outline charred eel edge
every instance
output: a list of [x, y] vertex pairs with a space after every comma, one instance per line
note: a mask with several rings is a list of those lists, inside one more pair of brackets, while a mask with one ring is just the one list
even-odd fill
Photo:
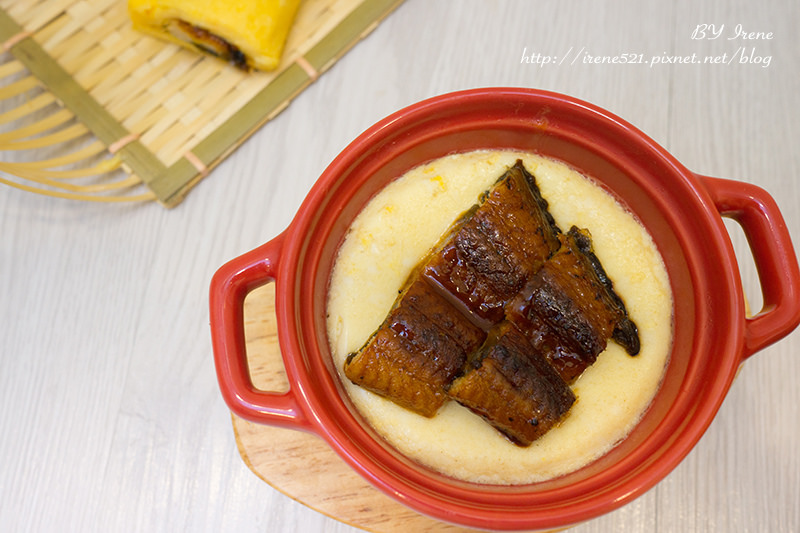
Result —
[[624, 348], [629, 355], [634, 356], [640, 352], [640, 341], [636, 324], [629, 318], [625, 304], [613, 288], [613, 283], [605, 271], [599, 259], [595, 254], [589, 232], [572, 225], [568, 233], [573, 239], [580, 252], [584, 255], [598, 280], [604, 288], [605, 292], [611, 303], [621, 313], [621, 319], [617, 321], [611, 337]]

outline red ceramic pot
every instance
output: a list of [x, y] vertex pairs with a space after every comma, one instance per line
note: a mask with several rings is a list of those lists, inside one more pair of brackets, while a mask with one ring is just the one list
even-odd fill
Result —
[[[689, 171], [651, 139], [621, 119], [597, 107], [563, 95], [527, 89], [493, 88], [452, 93], [426, 100], [393, 114], [364, 132], [333, 161], [315, 184], [289, 227], [271, 241], [223, 266], [212, 279], [210, 299], [211, 327], [219, 385], [232, 412], [252, 421], [314, 432], [323, 438], [341, 457], [378, 489], [416, 510], [437, 519], [466, 526], [506, 530], [558, 528], [593, 518], [633, 500], [662, 479], [687, 455], [712, 421], [742, 361], [786, 335], [800, 323], [800, 272], [788, 232], [775, 201], [760, 188], [746, 183], [699, 176]], [[488, 486], [453, 480], [409, 460], [383, 442], [352, 408], [333, 366], [326, 335], [326, 292], [335, 254], [352, 219], [377, 191], [412, 167], [450, 153], [488, 148], [528, 150], [560, 160], [595, 178], [635, 214], [651, 234], [664, 259], [674, 295], [674, 343], [664, 380], [647, 413], [627, 438], [601, 458], [579, 470], [553, 480], [522, 486]], [[250, 289], [275, 282], [278, 335], [291, 390], [282, 394], [255, 389], [249, 377], [243, 332], [242, 303]], [[760, 278], [764, 304], [757, 316], [747, 317], [736, 259], [722, 217], [735, 218], [746, 233]]]

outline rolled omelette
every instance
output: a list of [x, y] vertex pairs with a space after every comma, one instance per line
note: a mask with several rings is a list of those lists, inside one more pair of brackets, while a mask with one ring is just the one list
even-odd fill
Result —
[[279, 64], [284, 46], [301, 0], [128, 0], [129, 15], [135, 29], [178, 44], [185, 47], [218, 57], [242, 69], [274, 70]]

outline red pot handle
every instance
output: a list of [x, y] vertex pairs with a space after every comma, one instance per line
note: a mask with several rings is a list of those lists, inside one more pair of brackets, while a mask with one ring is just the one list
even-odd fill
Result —
[[739, 223], [747, 238], [758, 273], [763, 297], [763, 306], [759, 313], [745, 320], [745, 344], [743, 358], [747, 357], [786, 336], [800, 323], [800, 272], [797, 259], [786, 224], [775, 201], [765, 190], [749, 183], [703, 176], [698, 176], [704, 183], [721, 215], [732, 219]]
[[210, 322], [215, 363], [219, 385], [226, 403], [235, 414], [252, 421], [296, 429], [308, 429], [308, 420], [295, 395], [291, 389], [283, 394], [256, 389], [250, 377], [247, 359], [244, 329], [243, 306], [246, 295], [258, 287], [270, 282], [275, 282], [284, 239], [283, 232], [272, 240], [253, 250], [232, 260], [221, 267], [212, 278], [210, 292]]

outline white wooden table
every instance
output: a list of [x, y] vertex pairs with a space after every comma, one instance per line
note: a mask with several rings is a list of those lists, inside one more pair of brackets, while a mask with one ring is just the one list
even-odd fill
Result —
[[[210, 345], [207, 300], [210, 277], [222, 263], [272, 238], [287, 225], [315, 179], [346, 144], [375, 121], [404, 106], [435, 94], [481, 86], [528, 86], [566, 93], [599, 105], [637, 125], [695, 172], [757, 183], [775, 196], [796, 242], [800, 243], [800, 41], [796, 35], [800, 6], [795, 0], [732, 3], [721, 0], [658, 2], [569, 0], [564, 2], [408, 0], [377, 29], [219, 167], [173, 211], [155, 205], [97, 205], [46, 198], [3, 187], [0, 196], [0, 531], [263, 531], [342, 532], [354, 529], [293, 501], [255, 477], [237, 454], [229, 413], [218, 392]], [[754, 356], [743, 368], [709, 431], [683, 463], [653, 490], [620, 510], [575, 528], [576, 532], [623, 531], [645, 532], [800, 531], [800, 386], [800, 332]], [[761, 300], [753, 263], [744, 260], [741, 269], [746, 291], [755, 306]], [[667, 62], [694, 54], [700, 59], [724, 57], [728, 64], [692, 64]], [[733, 39], [738, 24], [747, 32], [764, 32], [758, 40]], [[742, 232], [730, 225], [736, 245], [748, 259]], [[725, 25], [719, 39], [703, 24]], [[608, 63], [625, 53], [627, 63]], [[661, 64], [645, 64], [655, 55]]]

